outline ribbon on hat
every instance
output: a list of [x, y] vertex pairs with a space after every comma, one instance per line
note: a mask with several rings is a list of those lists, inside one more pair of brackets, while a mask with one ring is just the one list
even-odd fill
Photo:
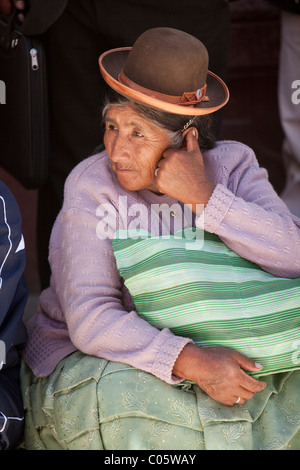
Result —
[[191, 106], [199, 103], [203, 101], [208, 102], [209, 98], [206, 94], [207, 84], [195, 91], [191, 92], [185, 92], [180, 96], [174, 96], [165, 94], [148, 89], [141, 86], [130, 80], [122, 70], [118, 77], [119, 82], [128, 87], [136, 91], [140, 92], [149, 96], [156, 99], [168, 102], [174, 104], [186, 106]]

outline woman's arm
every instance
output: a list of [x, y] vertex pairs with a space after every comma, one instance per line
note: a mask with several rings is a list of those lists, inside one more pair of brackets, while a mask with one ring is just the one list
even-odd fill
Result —
[[197, 214], [197, 226], [209, 232], [217, 234], [230, 248], [241, 256], [256, 263], [269, 273], [280, 277], [300, 278], [300, 219], [292, 215], [276, 193], [268, 179], [267, 172], [259, 166], [253, 151], [245, 145], [233, 142], [218, 143], [216, 148], [206, 153], [204, 160], [198, 145], [196, 136], [191, 128], [186, 135], [186, 148], [166, 150], [159, 164], [159, 170], [153, 184], [163, 193], [193, 207], [193, 211]]
[[100, 239], [96, 229], [99, 220], [96, 216], [96, 211], [82, 210], [75, 207], [62, 213], [60, 237], [63, 245], [59, 262], [60, 266], [53, 266], [54, 280], [62, 308], [65, 314], [67, 324], [70, 337], [75, 346], [84, 353], [109, 360], [124, 362], [134, 367], [151, 373], [169, 383], [176, 383], [182, 380], [172, 375], [172, 370], [175, 360], [182, 349], [191, 339], [176, 336], [167, 329], [160, 331], [139, 317], [137, 313], [124, 304], [124, 291], [112, 251], [112, 242], [109, 238]]
[[223, 168], [223, 177], [217, 185], [208, 203], [202, 216], [198, 217], [197, 225], [210, 232], [217, 234], [230, 248], [241, 256], [254, 262], [273, 275], [281, 277], [294, 278], [300, 277], [300, 220], [291, 214], [279, 197], [268, 180], [267, 172], [259, 166], [252, 150], [245, 146], [233, 143], [228, 146], [233, 160], [236, 152], [236, 163], [231, 170], [230, 174], [226, 175], [226, 163]]

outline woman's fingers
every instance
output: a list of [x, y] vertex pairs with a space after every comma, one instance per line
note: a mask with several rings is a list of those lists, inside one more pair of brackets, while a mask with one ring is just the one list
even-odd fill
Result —
[[239, 385], [250, 392], [257, 393], [255, 392], [261, 391], [265, 388], [266, 384], [264, 381], [261, 381], [247, 374], [245, 371], [241, 370], [240, 379], [240, 383]]
[[261, 370], [261, 366], [256, 365], [251, 359], [249, 359], [238, 352], [229, 348], [220, 347], [204, 348], [200, 348], [195, 345], [189, 344], [182, 350], [175, 363], [173, 370], [174, 375], [190, 380], [198, 384], [200, 388], [212, 398], [221, 403], [228, 406], [233, 406], [239, 398], [239, 404], [243, 404], [247, 400], [253, 397], [254, 394], [261, 391], [265, 388], [266, 384], [249, 375], [243, 368], [252, 369], [256, 371]]
[[178, 149], [170, 148], [163, 153], [162, 159], [157, 163], [158, 171], [155, 172], [153, 182], [159, 191], [185, 204], [190, 205], [194, 213], [202, 213], [203, 209], [208, 202], [214, 189], [214, 185], [206, 178], [202, 154], [200, 150], [196, 135], [194, 135], [193, 129], [190, 129], [185, 138], [186, 147]]
[[234, 402], [236, 402], [238, 398], [240, 398], [239, 403], [239, 404], [243, 404], [245, 401], [250, 399], [254, 396], [256, 392], [255, 391], [251, 391], [242, 387], [240, 387], [236, 392], [236, 396], [232, 397], [234, 398]]
[[251, 372], [257, 372], [261, 370], [262, 370], [262, 365], [259, 364], [254, 362], [253, 360], [246, 356], [237, 352], [236, 353], [236, 359], [242, 369]]
[[[251, 376], [244, 370], [257, 372], [263, 368], [250, 359], [234, 350], [231, 357], [236, 363], [237, 368], [228, 369], [226, 374], [227, 376], [227, 380], [224, 379], [223, 385], [221, 391], [217, 393], [220, 398], [217, 400], [231, 407], [236, 404], [243, 405], [246, 401], [250, 399], [257, 393], [262, 391], [265, 387], [266, 383]], [[225, 355], [225, 350], [222, 351]]]
[[237, 352], [236, 359], [238, 363], [241, 368], [241, 377], [240, 386], [251, 393], [255, 393], [261, 391], [265, 388], [266, 384], [264, 381], [257, 380], [257, 379], [251, 376], [244, 371], [251, 372], [258, 372], [262, 370], [262, 366], [256, 363], [251, 359]]

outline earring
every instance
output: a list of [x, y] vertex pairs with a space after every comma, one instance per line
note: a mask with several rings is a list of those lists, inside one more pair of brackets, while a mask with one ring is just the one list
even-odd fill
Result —
[[193, 118], [192, 118], [186, 123], [181, 131], [182, 132], [183, 132], [187, 129], [188, 129], [189, 126], [194, 122], [195, 118], [194, 116]]

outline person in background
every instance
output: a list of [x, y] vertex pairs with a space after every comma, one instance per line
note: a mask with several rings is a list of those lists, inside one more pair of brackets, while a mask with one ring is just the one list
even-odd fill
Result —
[[283, 149], [282, 147], [284, 165], [286, 170], [286, 185], [280, 196], [294, 215], [300, 216], [300, 4], [298, 0], [270, 0], [271, 3], [281, 9], [281, 42], [279, 62], [278, 100], [281, 123], [284, 134]]
[[26, 340], [26, 330], [22, 320], [27, 299], [27, 289], [23, 274], [25, 266], [25, 247], [22, 232], [20, 211], [14, 197], [6, 185], [0, 180], [0, 450], [7, 450], [14, 449], [20, 442], [23, 435], [24, 423], [24, 412], [20, 386], [20, 351]]

